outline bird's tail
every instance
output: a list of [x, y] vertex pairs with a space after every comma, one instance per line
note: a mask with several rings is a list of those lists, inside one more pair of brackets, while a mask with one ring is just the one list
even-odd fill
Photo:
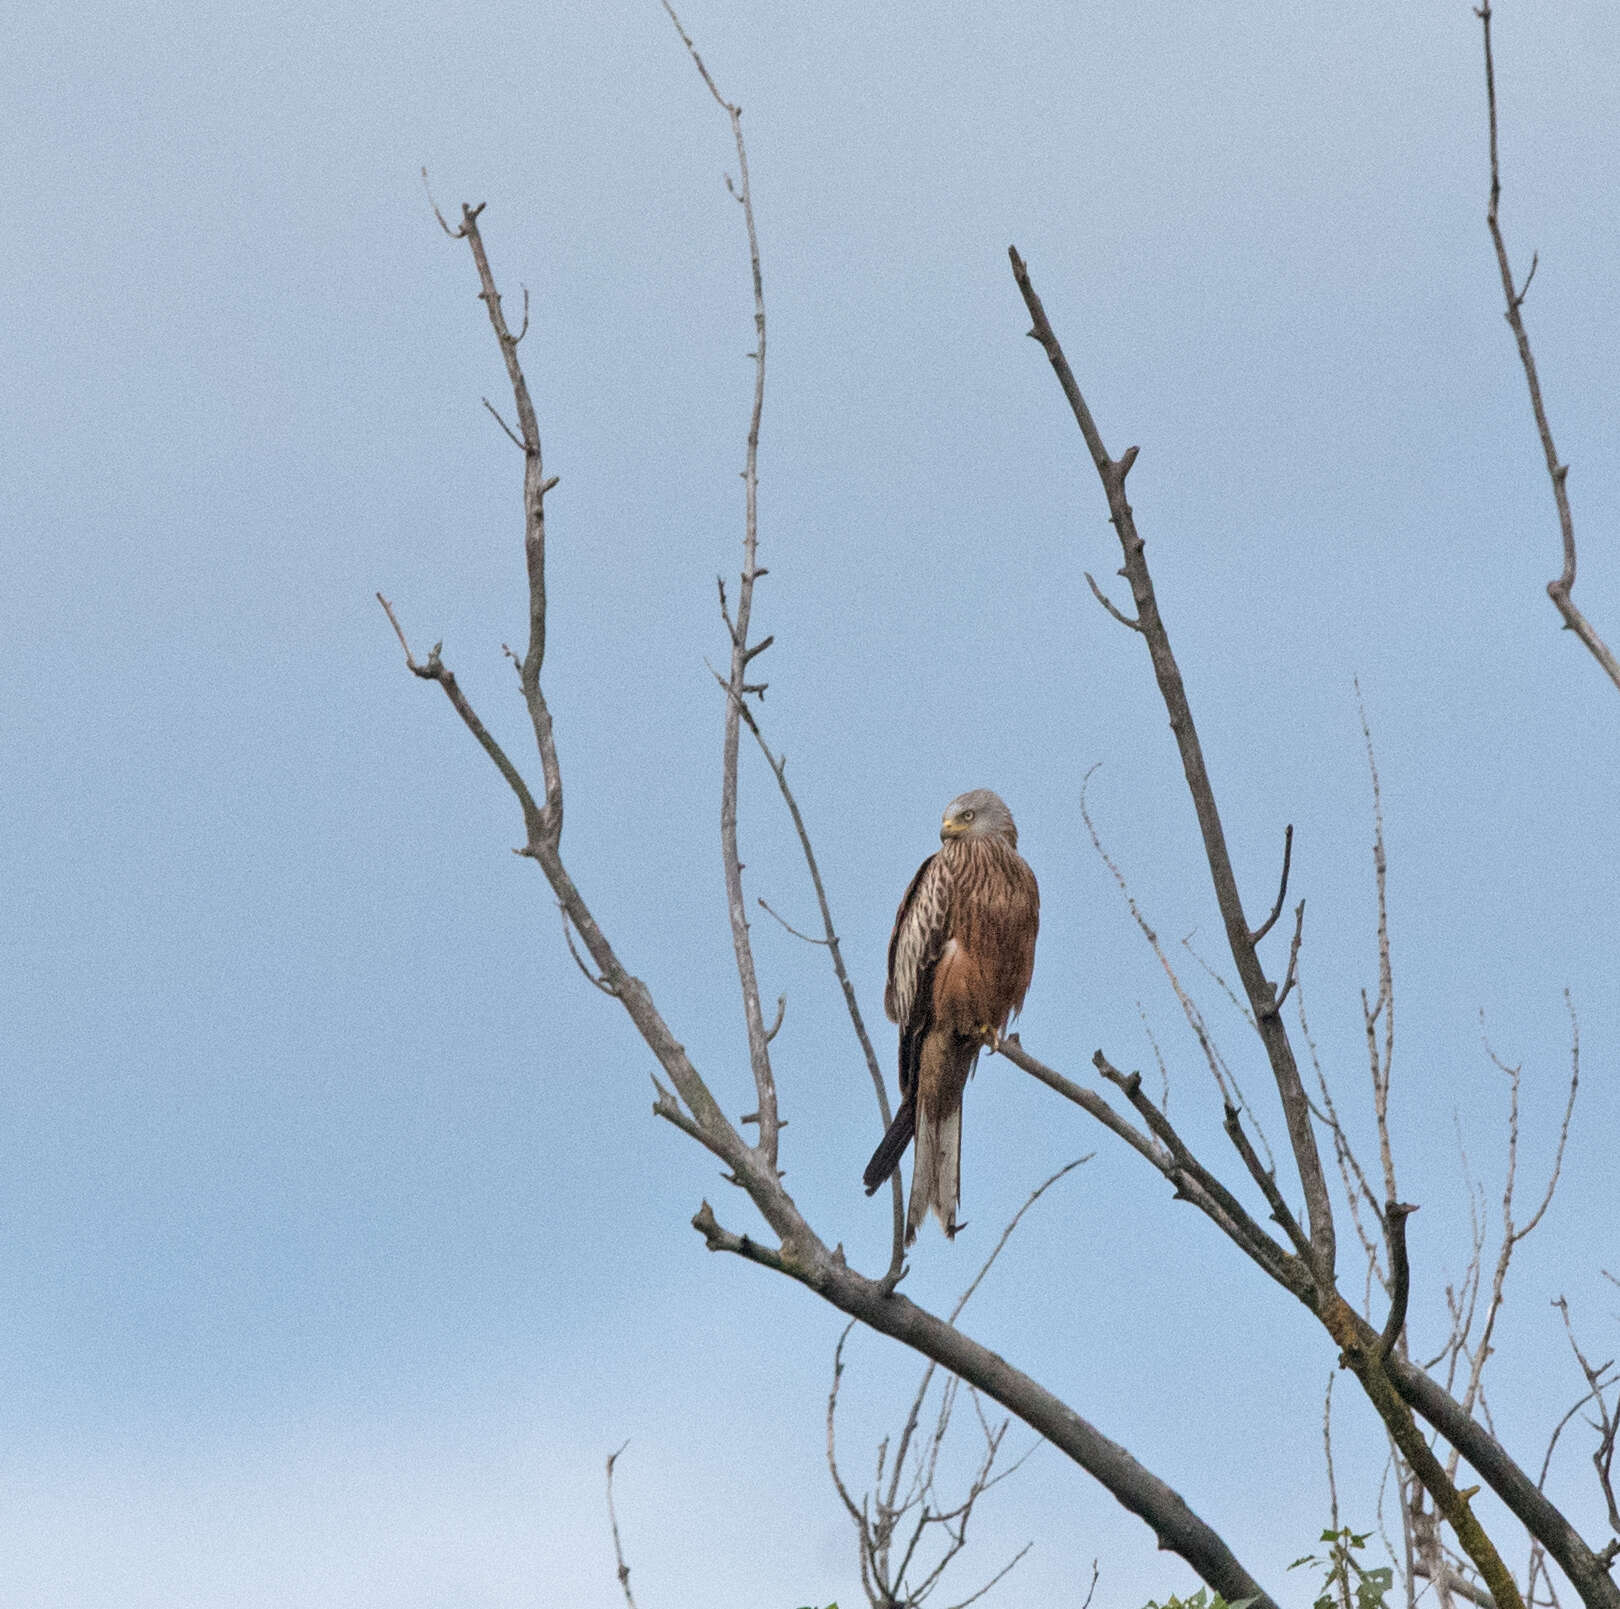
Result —
[[915, 1125], [915, 1109], [912, 1100], [907, 1099], [901, 1105], [883, 1138], [865, 1168], [863, 1181], [867, 1195], [873, 1194], [893, 1173], [913, 1137]]
[[924, 1105], [918, 1110], [912, 1186], [908, 1209], [906, 1241], [910, 1245], [928, 1211], [932, 1210], [948, 1237], [954, 1238], [957, 1229], [956, 1214], [959, 1198], [961, 1131], [961, 1105], [959, 1099], [946, 1114], [937, 1114]]

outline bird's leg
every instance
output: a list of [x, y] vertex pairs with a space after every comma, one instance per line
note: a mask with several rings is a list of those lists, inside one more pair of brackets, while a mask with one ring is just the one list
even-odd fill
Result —
[[979, 1024], [975, 1031], [975, 1035], [992, 1054], [999, 1052], [1003, 1041], [1001, 1032], [992, 1024]]

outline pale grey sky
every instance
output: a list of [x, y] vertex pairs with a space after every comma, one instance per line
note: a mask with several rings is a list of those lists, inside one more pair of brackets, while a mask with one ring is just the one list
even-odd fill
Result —
[[[709, 1160], [650, 1116], [649, 1056], [569, 961], [508, 796], [435, 691], [408, 677], [372, 593], [386, 591], [418, 646], [437, 639], [489, 722], [517, 746], [525, 725], [501, 646], [522, 630], [518, 458], [479, 405], [503, 386], [468, 260], [432, 223], [417, 169], [447, 208], [475, 200], [508, 302], [532, 292], [527, 360], [554, 473], [550, 688], [569, 791], [568, 860], [600, 917], [734, 1113], [749, 1107], [719, 868], [716, 574], [738, 567], [750, 304], [727, 129], [653, 0], [568, 5], [154, 7], [93, 1], [14, 17], [0, 75], [9, 248], [0, 260], [8, 622], [0, 1055], [0, 1285], [5, 1302], [0, 1601], [67, 1609], [144, 1605], [601, 1606], [618, 1602], [600, 1493], [602, 1458], [628, 1437], [619, 1506], [642, 1603], [737, 1609], [857, 1600], [852, 1543], [819, 1457], [836, 1316], [781, 1280], [705, 1253], [686, 1220], [720, 1185]], [[1269, 901], [1284, 822], [1296, 823], [1295, 890], [1309, 899], [1303, 990], [1334, 1077], [1361, 1089], [1358, 988], [1374, 981], [1369, 797], [1352, 678], [1360, 677], [1384, 781], [1400, 1020], [1396, 1112], [1423, 1323], [1433, 1328], [1467, 1236], [1453, 1115], [1490, 1190], [1504, 1089], [1479, 1040], [1526, 1067], [1526, 1168], [1545, 1168], [1569, 1053], [1564, 988], [1580, 1008], [1586, 1075], [1564, 1194], [1515, 1274], [1497, 1423], [1527, 1460], [1576, 1389], [1548, 1300], [1568, 1291], [1602, 1348], [1616, 1318], [1593, 1273], [1614, 1266], [1620, 704], [1546, 602], [1557, 531], [1489, 256], [1480, 41], [1467, 1], [1329, 9], [1270, 4], [690, 6], [683, 16], [747, 126], [772, 328], [761, 494], [769, 733], [788, 753], [869, 1019], [878, 1020], [888, 922], [953, 793], [990, 784], [1012, 805], [1045, 902], [1025, 1043], [1078, 1077], [1099, 1044], [1121, 1065], [1152, 1067], [1144, 1015], [1167, 1052], [1177, 1112], [1219, 1152], [1214, 1098], [1165, 985], [1078, 821], [1079, 785], [1159, 931], [1216, 955], [1219, 929], [1146, 657], [1085, 592], [1118, 565], [1100, 493], [1007, 273], [1006, 245], [1022, 248], [1111, 446], [1142, 445], [1131, 489], [1253, 905]], [[1278, 1594], [1326, 1518], [1317, 1437], [1329, 1346], [1107, 1138], [998, 1061], [969, 1090], [962, 1241], [920, 1244], [913, 1295], [947, 1302], [1034, 1181], [1080, 1152], [1099, 1153], [1041, 1206], [977, 1301], [976, 1332], [1171, 1479]], [[1620, 347], [1620, 28], [1609, 5], [1502, 3], [1498, 13], [1506, 224], [1521, 270], [1542, 254], [1528, 310], [1584, 543], [1579, 598], [1620, 638], [1620, 461], [1612, 407]], [[760, 920], [763, 987], [789, 998], [779, 1049], [790, 1187], [862, 1265], [882, 1258], [887, 1212], [858, 1188], [877, 1118], [824, 958]], [[1100, 1489], [1044, 1451], [985, 1514], [986, 1563], [1037, 1535], [1002, 1604], [1077, 1602], [1100, 1555], [1099, 1609], [1128, 1609], [1192, 1582]], [[804, 924], [814, 907], [767, 775], [744, 776], [749, 891]], [[912, 1365], [873, 1338], [853, 1343], [850, 1437], [875, 1430]], [[1346, 1519], [1367, 1527], [1380, 1446], [1345, 1393]], [[1212, 985], [1206, 1008], [1257, 1099], [1257, 1058]]]

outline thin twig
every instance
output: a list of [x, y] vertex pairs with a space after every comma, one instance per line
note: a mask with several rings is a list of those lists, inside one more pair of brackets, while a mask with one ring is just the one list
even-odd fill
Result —
[[1282, 1227], [1302, 1257], [1309, 1259], [1309, 1240], [1278, 1187], [1273, 1169], [1263, 1166], [1242, 1128], [1240, 1110], [1229, 1102], [1224, 1109], [1224, 1128], [1254, 1181], [1258, 1185], [1270, 1208], [1272, 1219]]
[[[1037, 1441], [1009, 1465], [997, 1470], [1010, 1420], [991, 1426], [976, 1391], [969, 1387], [969, 1396], [985, 1445], [965, 1494], [955, 1502], [940, 1502], [936, 1483], [944, 1447], [960, 1395], [960, 1380], [952, 1375], [944, 1382], [931, 1431], [919, 1435], [923, 1412], [937, 1369], [932, 1362], [925, 1368], [897, 1436], [891, 1461], [888, 1437], [878, 1448], [876, 1489], [857, 1503], [837, 1463], [836, 1415], [844, 1368], [843, 1354], [849, 1331], [847, 1327], [837, 1344], [826, 1418], [827, 1460], [839, 1498], [856, 1529], [863, 1584], [872, 1605], [922, 1605], [966, 1544], [969, 1520], [981, 1496], [1017, 1471], [1041, 1443]], [[949, 1322], [955, 1324], [1026, 1214], [1055, 1183], [1090, 1158], [1082, 1157], [1064, 1166], [1038, 1185], [1016, 1212], [951, 1311]], [[1025, 1555], [1027, 1546], [984, 1585], [959, 1602], [963, 1606], [979, 1599]], [[944, 1539], [931, 1564], [924, 1564], [923, 1544], [930, 1536]], [[895, 1559], [896, 1537], [907, 1533]]]
[[[1341, 1530], [1340, 1512], [1332, 1448], [1331, 1407], [1334, 1376], [1330, 1373], [1324, 1396], [1322, 1423], [1323, 1448], [1330, 1503], [1330, 1530], [1336, 1538]], [[1336, 1576], [1339, 1592], [1340, 1609], [1350, 1609], [1349, 1584], [1346, 1573], [1340, 1572]]]
[[[806, 823], [786, 775], [786, 755], [779, 756], [769, 748], [755, 713], [744, 704], [740, 712], [773, 774], [794, 825], [814, 889], [823, 925], [824, 938], [820, 941], [789, 927], [790, 932], [827, 948], [853, 1030], [860, 1045], [874, 1089], [880, 1116], [880, 1132], [886, 1133], [892, 1117], [883, 1075], [843, 957], [826, 890]], [[904, 1273], [905, 1227], [905, 1205], [899, 1169], [891, 1175], [891, 1259], [885, 1279], [895, 1285]]]
[[1370, 1313], [1371, 1285], [1375, 1279], [1387, 1290], [1389, 1277], [1379, 1262], [1383, 1243], [1381, 1234], [1375, 1239], [1360, 1214], [1363, 1198], [1378, 1215], [1377, 1201], [1336, 1109], [1307, 1016], [1302, 991], [1296, 1003], [1301, 1031], [1316, 1079], [1322, 1105], [1316, 1115], [1329, 1129], [1352, 1223], [1365, 1255], [1367, 1271], [1363, 1301], [1364, 1316]]
[[954, 1324], [998, 1258], [1024, 1216], [1049, 1189], [1073, 1170], [1091, 1159], [1093, 1153], [1088, 1153], [1065, 1164], [1035, 1187], [1004, 1228], [997, 1242], [950, 1312], [949, 1321]]
[[[1372, 793], [1374, 834], [1373, 854], [1377, 908], [1378, 988], [1376, 1003], [1369, 1009], [1363, 990], [1362, 1005], [1374, 1099], [1374, 1113], [1383, 1173], [1385, 1202], [1394, 1201], [1398, 1196], [1389, 1126], [1389, 1098], [1392, 1073], [1395, 1024], [1395, 999], [1388, 916], [1387, 887], [1388, 864], [1384, 834], [1381, 786], [1368, 718], [1358, 679], [1354, 683]], [[1376, 1028], [1381, 1017], [1383, 1031], [1381, 1048]]]
[[1612, 1479], [1617, 1437], [1620, 1433], [1620, 1409], [1610, 1412], [1604, 1393], [1612, 1382], [1603, 1378], [1614, 1366], [1612, 1360], [1593, 1367], [1576, 1340], [1566, 1299], [1559, 1297], [1552, 1303], [1560, 1312], [1572, 1351], [1589, 1387], [1589, 1400], [1595, 1402], [1598, 1416], [1592, 1427], [1599, 1432], [1598, 1446], [1591, 1457], [1606, 1504], [1608, 1520], [1613, 1530], [1620, 1534], [1620, 1514]]
[[487, 398], [482, 398], [483, 404], [502, 430], [519, 450], [524, 450], [525, 445], [522, 439], [513, 431], [499, 412]]
[[1250, 936], [1250, 943], [1258, 945], [1276, 923], [1285, 902], [1290, 872], [1293, 828], [1291, 823], [1285, 827], [1284, 851], [1278, 893], [1273, 906], [1266, 920]]
[[1121, 869], [1104, 844], [1089, 809], [1088, 792], [1091, 779], [1099, 767], [1094, 763], [1083, 776], [1079, 799], [1080, 812], [1095, 851], [1110, 872], [1134, 920], [1158, 960], [1189, 1026], [1192, 1030], [1224, 1103], [1245, 1106], [1243, 1098], [1201, 1012], [1165, 952], [1155, 928], [1148, 921], [1133, 895]]
[[1170, 1165], [1162, 1170], [1175, 1187], [1177, 1195], [1196, 1204], [1219, 1225], [1237, 1245], [1287, 1289], [1308, 1302], [1312, 1300], [1312, 1284], [1307, 1263], [1283, 1250], [1252, 1218], [1228, 1189], [1195, 1157], [1164, 1113], [1154, 1106], [1141, 1087], [1140, 1074], [1122, 1074], [1099, 1049], [1092, 1058], [1102, 1076], [1119, 1087], [1169, 1153]]
[[1282, 1006], [1297, 981], [1297, 968], [1302, 939], [1303, 923], [1306, 902], [1302, 898], [1296, 907], [1294, 932], [1292, 937], [1283, 985], [1270, 1007], [1262, 1006], [1257, 1013], [1261, 1019], [1278, 1016]]
[[758, 905], [777, 921], [780, 926], [792, 936], [812, 945], [823, 946], [827, 945], [827, 940], [803, 932], [791, 924], [762, 897], [757, 900]]
[[637, 1609], [630, 1584], [630, 1571], [623, 1554], [614, 1501], [614, 1473], [617, 1460], [629, 1445], [627, 1440], [617, 1451], [606, 1459], [606, 1488], [612, 1538], [617, 1568], [617, 1576], [629, 1609]]
[[1142, 630], [1140, 622], [1126, 615], [1109, 599], [1089, 572], [1085, 572], [1085, 577], [1095, 598], [1116, 621], [1134, 631], [1138, 632]]
[[[1572, 1022], [1571, 1080], [1553, 1164], [1544, 1193], [1532, 1216], [1521, 1225], [1515, 1217], [1522, 1067], [1508, 1065], [1484, 1039], [1484, 1048], [1489, 1059], [1509, 1080], [1507, 1154], [1500, 1208], [1502, 1235], [1493, 1270], [1478, 1340], [1468, 1345], [1472, 1314], [1460, 1334], [1459, 1347], [1469, 1358], [1469, 1371], [1460, 1403], [1470, 1411], [1481, 1398], [1483, 1370], [1492, 1352], [1496, 1324], [1503, 1305], [1506, 1278], [1516, 1247], [1539, 1225], [1551, 1203], [1558, 1182], [1579, 1082], [1579, 1034], [1572, 1003], [1566, 994]], [[1456, 1470], [1458, 1453], [1454, 1447], [1448, 1459], [1448, 1471]]]
[[736, 193], [745, 218], [754, 298], [755, 349], [751, 356], [755, 370], [743, 472], [745, 488], [744, 553], [735, 617], [727, 619], [731, 650], [723, 744], [721, 827], [724, 876], [735, 960], [741, 989], [750, 1060], [758, 1099], [759, 1128], [758, 1149], [767, 1168], [777, 1168], [779, 1119], [778, 1102], [745, 903], [737, 830], [740, 724], [746, 693], [760, 689], [745, 680], [746, 665], [770, 640], [750, 649], [749, 639], [755, 582], [764, 572], [758, 565], [758, 453], [766, 374], [766, 321], [760, 258], [740, 109], [720, 92], [669, 0], [663, 0], [664, 8], [714, 100], [727, 113], [739, 161], [740, 187]]
[[575, 946], [572, 927], [566, 908], [559, 903], [559, 909], [565, 941], [570, 954], [582, 974], [591, 984], [602, 992], [611, 996], [617, 995], [613, 984], [605, 978], [591, 971]]

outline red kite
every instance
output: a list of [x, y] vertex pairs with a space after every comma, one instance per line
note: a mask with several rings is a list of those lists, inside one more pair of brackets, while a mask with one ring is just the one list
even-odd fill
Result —
[[916, 1149], [905, 1239], [910, 1244], [931, 1208], [949, 1237], [957, 1232], [962, 1094], [982, 1047], [997, 1048], [1010, 1017], [1021, 1008], [1032, 974], [1039, 915], [1039, 894], [1035, 876], [1017, 852], [1017, 831], [1008, 808], [995, 793], [980, 788], [961, 795], [946, 808], [941, 828], [942, 848], [921, 865], [901, 901], [889, 944], [885, 1010], [899, 1026], [900, 1108], [864, 1172], [864, 1185], [870, 1195], [893, 1173], [915, 1133]]

